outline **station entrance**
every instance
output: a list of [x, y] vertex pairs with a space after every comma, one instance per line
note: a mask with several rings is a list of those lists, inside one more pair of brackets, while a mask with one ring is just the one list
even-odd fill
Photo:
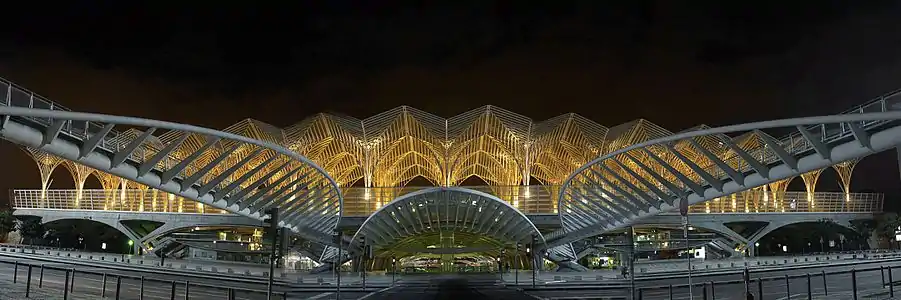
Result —
[[365, 220], [352, 239], [351, 248], [360, 251], [371, 251], [373, 258], [367, 269], [415, 273], [495, 272], [511, 268], [526, 269], [531, 267], [530, 249], [544, 244], [544, 238], [532, 222], [522, 213], [505, 201], [489, 194], [469, 189], [453, 187], [440, 187], [415, 192], [399, 197], [378, 210]]

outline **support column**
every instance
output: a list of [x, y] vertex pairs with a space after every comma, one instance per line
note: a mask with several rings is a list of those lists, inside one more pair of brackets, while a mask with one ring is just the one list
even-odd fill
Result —
[[88, 205], [84, 205], [81, 203], [82, 201], [84, 186], [88, 178], [94, 171], [92, 168], [74, 162], [66, 161], [66, 166], [73, 178], [75, 183], [76, 193], [73, 205], [73, 208], [80, 209], [97, 209], [92, 207], [94, 203], [89, 201]]
[[899, 173], [901, 173], [901, 147], [896, 147], [896, 154], [898, 159], [898, 163]]
[[[833, 169], [835, 169], [838, 174], [842, 184], [841, 187], [845, 195], [845, 200], [846, 202], [850, 201], [851, 180], [854, 168], [860, 159], [856, 158], [851, 160], [846, 161], [833, 165]], [[898, 152], [899, 158], [901, 158], [901, 152]], [[901, 164], [901, 160], [899, 160], [899, 164]]]
[[23, 206], [32, 207], [56, 208], [58, 207], [49, 207], [47, 199], [47, 191], [52, 183], [51, 175], [58, 166], [63, 163], [63, 159], [58, 157], [36, 149], [25, 147], [27, 148], [22, 148], [36, 163], [40, 172], [41, 182], [41, 193], [39, 201], [41, 203], [27, 203]]
[[807, 210], [808, 212], [812, 212], [816, 211], [816, 203], [814, 197], [817, 183], [819, 177], [825, 169], [818, 169], [800, 175], [805, 184], [807, 205], [808, 205]]

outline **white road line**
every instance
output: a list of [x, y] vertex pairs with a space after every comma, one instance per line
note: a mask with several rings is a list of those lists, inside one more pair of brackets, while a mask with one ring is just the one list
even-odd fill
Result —
[[334, 294], [333, 292], [325, 292], [309, 298], [306, 299], [309, 300], [314, 300], [323, 298], [328, 296]]
[[367, 299], [377, 294], [390, 292], [388, 291], [392, 289], [393, 289], [397, 286], [394, 286], [373, 292], [363, 296], [363, 297], [358, 298], [358, 300], [362, 300]]

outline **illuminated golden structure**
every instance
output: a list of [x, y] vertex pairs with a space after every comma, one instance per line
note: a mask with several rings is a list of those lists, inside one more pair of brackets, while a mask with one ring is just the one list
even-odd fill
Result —
[[[562, 182], [579, 167], [604, 154], [639, 143], [672, 135], [670, 131], [643, 119], [608, 128], [576, 114], [566, 114], [540, 122], [494, 106], [485, 106], [446, 119], [410, 107], [402, 106], [363, 120], [331, 114], [318, 114], [283, 129], [257, 120], [245, 119], [221, 131], [281, 145], [313, 160], [343, 187], [345, 215], [367, 215], [399, 196], [420, 189], [404, 186], [418, 176], [435, 186], [458, 186], [470, 177], [477, 177], [489, 185], [475, 188], [495, 195], [527, 213], [557, 213], [556, 195]], [[41, 176], [41, 195], [46, 195], [52, 182], [50, 176], [57, 166], [62, 166], [71, 172], [77, 186], [73, 200], [54, 199], [52, 207], [115, 210], [201, 213], [227, 213], [150, 187], [58, 158], [34, 149], [26, 148], [26, 152], [37, 162]], [[780, 212], [787, 207], [785, 195], [790, 178], [755, 188], [750, 192], [731, 196], [727, 205], [718, 204], [721, 200], [693, 206], [692, 212]], [[204, 151], [205, 142], [199, 135], [190, 135], [171, 153], [181, 159], [201, 152], [184, 173], [189, 176], [218, 157], [221, 151]], [[259, 155], [243, 163], [242, 146], [222, 166], [213, 169], [203, 178], [211, 178], [226, 174], [230, 179], [241, 178], [271, 156]], [[747, 151], [763, 147], [770, 136], [760, 131], [751, 131], [733, 139], [736, 146]], [[145, 155], [153, 154], [180, 140], [178, 132], [171, 132], [151, 137], [141, 146], [149, 149]], [[683, 140], [673, 146], [700, 166], [708, 168], [714, 164], [688, 142]], [[697, 139], [697, 144], [723, 158], [732, 157], [736, 154], [710, 135]], [[807, 188], [803, 208], [813, 211], [816, 180], [824, 169], [801, 174]], [[667, 151], [657, 151], [663, 159], [691, 178], [697, 180], [699, 175]], [[843, 188], [848, 188], [855, 160], [834, 165], [840, 176]], [[98, 177], [104, 191], [102, 196], [95, 191], [82, 196], [85, 182], [90, 175]], [[671, 179], [673, 175], [654, 162], [652, 157], [638, 154], [638, 159]], [[123, 143], [139, 138], [144, 132], [130, 128], [119, 135]], [[34, 202], [35, 192], [23, 190], [16, 193], [20, 205]], [[611, 170], [626, 175], [622, 166], [610, 165]], [[651, 176], [635, 167], [632, 171], [641, 176]], [[91, 206], [81, 205], [88, 195], [92, 202]], [[688, 130], [702, 130], [710, 127], [702, 125]], [[829, 211], [841, 210], [831, 203]], [[852, 194], [845, 190], [845, 198], [849, 201]], [[636, 166], [634, 162], [622, 161], [628, 166]], [[869, 199], [872, 195], [854, 195]], [[253, 174], [267, 174], [266, 169]]]
[[[5, 116], [0, 125], [0, 137], [26, 147], [41, 171], [41, 191], [16, 191], [15, 207], [211, 213], [230, 212], [262, 221], [271, 216], [271, 208], [280, 208], [280, 225], [320, 244], [337, 244], [331, 237], [342, 215], [367, 215], [414, 189], [409, 184], [419, 177], [436, 187], [458, 186], [478, 177], [493, 196], [491, 205], [506, 202], [519, 213], [559, 213], [562, 229], [543, 236], [549, 257], [575, 256], [557, 248], [571, 248], [570, 242], [629, 225], [645, 217], [675, 209], [674, 200], [686, 200], [704, 213], [813, 211], [838, 212], [881, 209], [881, 198], [876, 197], [859, 204], [849, 191], [853, 168], [859, 158], [894, 146], [895, 122], [901, 115], [886, 113], [898, 107], [897, 92], [852, 110], [850, 114], [880, 113], [854, 117], [843, 115], [744, 124], [715, 129], [702, 125], [677, 134], [642, 119], [608, 128], [572, 113], [539, 122], [495, 106], [485, 106], [446, 119], [405, 105], [365, 119], [322, 113], [282, 129], [250, 118], [220, 130], [154, 120], [74, 112], [0, 79], [0, 91], [6, 90], [6, 97], [0, 97], [0, 108]], [[845, 197], [826, 197], [830, 203], [823, 204], [814, 192], [819, 173], [830, 166], [839, 172]], [[50, 194], [50, 175], [59, 164], [69, 170], [75, 180], [75, 191]], [[801, 203], [786, 190], [791, 180], [799, 175], [809, 186]], [[779, 140], [760, 130], [784, 127], [796, 130]], [[92, 174], [100, 179], [103, 190], [85, 192], [85, 183]], [[454, 198], [458, 205], [481, 211], [482, 206]], [[401, 238], [382, 236], [380, 241], [387, 244]], [[130, 127], [124, 131], [113, 131], [114, 127]]]
[[[607, 133], [607, 153], [574, 171], [562, 184], [558, 203], [563, 230], [548, 234], [547, 239], [558, 255], [572, 257], [567, 243], [633, 224], [643, 218], [680, 208], [690, 212], [742, 211], [746, 212], [839, 212], [863, 210], [874, 212], [881, 208], [881, 201], [852, 201], [849, 193], [852, 170], [862, 157], [895, 147], [897, 143], [890, 140], [873, 141], [887, 137], [880, 130], [900, 128], [897, 110], [901, 101], [901, 91], [895, 91], [838, 115], [778, 120], [721, 127], [716, 129], [701, 126], [675, 134], [642, 120], [613, 127]], [[823, 170], [830, 167], [836, 169], [842, 184], [843, 196], [819, 197], [815, 192], [818, 179]], [[806, 186], [805, 197], [795, 197], [786, 191], [790, 182], [800, 176]], [[789, 134], [776, 139], [760, 130], [776, 128], [786, 130]]]

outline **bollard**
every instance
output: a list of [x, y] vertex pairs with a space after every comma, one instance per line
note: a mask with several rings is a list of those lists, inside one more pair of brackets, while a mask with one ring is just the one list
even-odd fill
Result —
[[859, 299], [857, 297], [857, 286], [856, 269], [851, 268], [853, 269], [851, 271], [852, 287], [852, 291], [853, 299], [855, 300]]
[[171, 287], [170, 300], [175, 300], [176, 292], [176, 282], [173, 280], [171, 283]]
[[76, 271], [73, 267], [72, 269], [72, 279], [71, 279], [69, 288], [70, 292], [74, 292], [75, 281], [76, 275]]
[[139, 300], [143, 300], [144, 293], [144, 289], [145, 279], [143, 275], [140, 278], [139, 298]]
[[228, 291], [228, 300], [235, 300], [235, 291], [233, 289], [229, 288]]
[[185, 293], [184, 298], [185, 300], [189, 300], [189, 287], [190, 285], [188, 281], [185, 281]]
[[19, 264], [18, 261], [14, 261], [14, 265], [13, 282], [14, 284], [17, 283], [17, 279], [18, 269]]
[[828, 292], [827, 277], [826, 279], [827, 274], [826, 274], [825, 270], [822, 270], [823, 285], [824, 291], [824, 295], [828, 296]]
[[32, 272], [32, 265], [29, 264], [28, 267], [27, 271], [26, 286], [26, 290], [25, 297], [28, 298], [30, 297], [30, 291]]
[[747, 294], [750, 293], [750, 277], [749, 270], [746, 266], [743, 272], [744, 289], [745, 295], [749, 295]]
[[885, 279], [884, 267], [882, 266], [880, 266], [880, 273], [881, 277], [882, 287], [885, 287], [886, 284]]
[[702, 289], [702, 298], [703, 300], [707, 300], [708, 298], [706, 286], [706, 284], [703, 284], [701, 285]]
[[807, 291], [808, 299], [813, 299], [812, 296], [812, 290], [811, 279], [811, 275], [809, 272], [807, 275]]
[[101, 292], [101, 298], [104, 298], [105, 296], [106, 289], [107, 283], [107, 274], [105, 273], [104, 272], [102, 277]]
[[639, 289], [638, 292], [638, 298], [636, 299], [640, 300], [643, 300], [643, 289]]
[[283, 292], [282, 295], [282, 299], [284, 300], [288, 300], [288, 292]]
[[893, 277], [892, 271], [892, 267], [890, 266], [888, 266], [888, 275], [889, 287], [890, 297], [894, 297]]
[[710, 281], [710, 289], [711, 299], [716, 299], [715, 294], [715, 283], [712, 281]]
[[120, 299], [121, 285], [121, 276], [116, 276], [116, 282], [115, 295], [115, 299], [118, 300]]
[[791, 298], [790, 287], [789, 275], [785, 274], [787, 275], [784, 275], [786, 287], [786, 296], [789, 300]]
[[758, 284], [758, 299], [763, 299], [763, 279], [759, 277], [757, 282]]
[[63, 297], [64, 300], [68, 300], [68, 295], [69, 291], [68, 287], [69, 283], [70, 271], [68, 268], [66, 271], [65, 278], [65, 282], [63, 288], [64, 292]]
[[39, 288], [43, 287], [42, 286], [43, 276], [44, 270], [44, 266], [42, 263], [41, 268], [39, 274]]
[[674, 297], [673, 296], [674, 292], [672, 284], [670, 284], [669, 287], [669, 295], [670, 300], [673, 300]]

